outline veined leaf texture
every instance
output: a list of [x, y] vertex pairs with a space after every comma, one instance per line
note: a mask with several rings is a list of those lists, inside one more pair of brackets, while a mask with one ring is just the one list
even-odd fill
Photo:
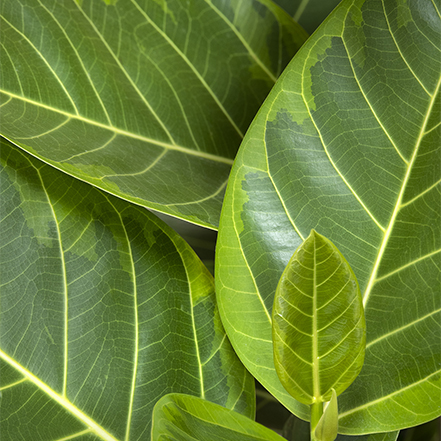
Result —
[[282, 70], [308, 36], [280, 7], [267, 0], [223, 1], [219, 0], [169, 1], [139, 0], [109, 2], [92, 0], [70, 1], [6, 0], [1, 3], [1, 53], [0, 92], [2, 121], [1, 135], [31, 154], [77, 178], [137, 204], [211, 228], [217, 228], [227, 178], [240, 142], [252, 119]]
[[250, 417], [254, 415], [254, 382], [233, 351], [223, 329], [215, 302], [213, 278], [188, 245], [166, 225], [146, 210], [121, 200], [77, 180], [32, 157], [6, 141], [1, 141], [1, 239], [0, 266], [1, 280], [0, 303], [0, 389], [1, 393], [0, 432], [3, 440], [77, 439], [86, 440], [149, 440], [153, 406], [164, 394], [175, 392], [192, 394], [236, 410]]
[[353, 384], [339, 396], [339, 432], [349, 435], [387, 431], [419, 424], [440, 416], [441, 337], [440, 320], [441, 285], [440, 152], [441, 17], [439, 2], [418, 1], [344, 0], [291, 61], [265, 102], [242, 143], [230, 177], [220, 224], [216, 266], [216, 290], [224, 325], [235, 349], [252, 374], [294, 413], [306, 419], [309, 409], [289, 397], [278, 381], [272, 360], [271, 310], [278, 281], [293, 252], [313, 229], [328, 237], [347, 259], [358, 279], [365, 309], [367, 333], [366, 357], [362, 371]]
[[360, 372], [364, 360], [366, 340], [366, 328], [361, 295], [355, 275], [346, 260], [332, 242], [312, 229], [310, 234], [294, 253], [283, 273], [277, 286], [272, 313], [272, 337], [274, 348], [274, 362], [277, 373], [283, 386], [296, 400], [309, 405], [330, 401], [332, 394], [340, 395], [354, 380]]
[[194, 396], [178, 394], [170, 394], [160, 399], [154, 409], [152, 434], [154, 440], [181, 441], [263, 441], [284, 441], [285, 439], [272, 430], [238, 413]]

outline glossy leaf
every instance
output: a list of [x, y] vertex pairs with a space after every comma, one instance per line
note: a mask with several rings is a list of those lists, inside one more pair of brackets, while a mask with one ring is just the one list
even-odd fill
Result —
[[315, 429], [314, 433], [317, 440], [322, 441], [333, 441], [337, 438], [338, 432], [338, 408], [337, 395], [335, 390], [333, 388], [331, 398], [320, 419]]
[[272, 91], [244, 139], [231, 174], [222, 214], [217, 248], [216, 287], [222, 319], [235, 349], [251, 373], [275, 396], [302, 419], [308, 419], [308, 409], [288, 396], [277, 378], [272, 358], [271, 311], [277, 283], [293, 252], [313, 228], [330, 239], [345, 256], [357, 277], [364, 302], [367, 332], [366, 356], [362, 371], [350, 388], [339, 396], [339, 431], [347, 435], [390, 431], [423, 423], [441, 414], [441, 353], [441, 296], [440, 141], [441, 15], [436, 3], [425, 1], [412, 2], [369, 0], [343, 1], [296, 55]]
[[294, 253], [283, 273], [277, 287], [272, 314], [272, 333], [274, 348], [274, 360], [276, 371], [284, 387], [294, 398], [303, 403], [310, 404], [329, 401], [333, 390], [339, 395], [352, 383], [360, 371], [364, 360], [366, 336], [364, 315], [361, 295], [355, 275], [346, 260], [334, 245], [326, 238], [312, 230], [309, 236]]
[[312, 34], [321, 23], [332, 11], [340, 2], [340, 0], [325, 0], [327, 1], [319, 0], [275, 0], [275, 2], [290, 14], [308, 33]]
[[77, 439], [86, 440], [149, 440], [153, 405], [163, 395], [170, 392], [187, 393], [203, 397], [250, 416], [254, 415], [254, 382], [234, 353], [223, 330], [215, 303], [213, 279], [186, 243], [161, 221], [147, 211], [127, 203], [78, 181], [31, 157], [3, 140], [1, 147], [1, 245], [0, 388], [1, 392], [0, 429], [2, 440], [31, 440]]
[[212, 228], [217, 228], [225, 186], [233, 159], [244, 134], [256, 112], [282, 70], [308, 35], [282, 10], [268, 0], [223, 1], [195, 0], [189, 3], [180, 0], [156, 1], [142, 0], [107, 2], [97, 0], [69, 1], [3, 0], [1, 4], [1, 58], [0, 87], [2, 135], [28, 152], [61, 170], [108, 192], [144, 206]]
[[157, 441], [163, 440], [174, 441], [283, 441], [284, 439], [271, 430], [238, 413], [221, 406], [193, 396], [178, 394], [169, 394], [159, 400], [154, 409], [153, 417], [152, 440]]

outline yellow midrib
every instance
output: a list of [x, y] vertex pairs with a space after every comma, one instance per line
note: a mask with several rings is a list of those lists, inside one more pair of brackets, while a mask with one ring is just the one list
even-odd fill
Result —
[[177, 151], [186, 154], [230, 165], [233, 165], [233, 159], [223, 157], [208, 153], [197, 151], [184, 146], [175, 145], [137, 134], [118, 128], [114, 126], [110, 126], [88, 118], [61, 110], [13, 93], [5, 90], [0, 90], [0, 92], [13, 98], [51, 111], [57, 113], [66, 117], [66, 118], [78, 120], [86, 123], [112, 132], [118, 135], [125, 136], [159, 146], [164, 148], [164, 149]]
[[418, 137], [416, 141], [413, 153], [406, 171], [400, 191], [388, 226], [385, 232], [373, 267], [372, 272], [363, 297], [363, 305], [365, 309], [373, 288], [376, 282], [378, 271], [385, 251], [398, 215], [402, 207], [402, 202], [408, 181], [409, 181], [412, 168], [416, 160], [417, 156], [432, 110], [441, 85], [441, 76], [440, 76], [436, 87], [429, 105]]
[[320, 389], [319, 367], [318, 346], [318, 334], [317, 313], [317, 280], [316, 267], [317, 241], [314, 235], [313, 254], [313, 336], [312, 340], [313, 344], [313, 390], [314, 398], [317, 402], [319, 399], [321, 394]]
[[10, 365], [37, 387], [39, 389], [45, 393], [52, 399], [64, 408], [80, 421], [94, 433], [103, 440], [108, 441], [120, 441], [112, 435], [92, 419], [75, 406], [66, 398], [58, 394], [51, 388], [8, 355], [0, 349], [0, 358]]

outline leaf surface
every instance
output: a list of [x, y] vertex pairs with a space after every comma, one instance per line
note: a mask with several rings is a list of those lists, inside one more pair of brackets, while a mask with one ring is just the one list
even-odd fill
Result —
[[0, 389], [2, 393], [0, 431], [5, 439], [43, 440], [80, 438], [87, 440], [149, 440], [153, 405], [163, 395], [170, 392], [190, 393], [234, 409], [248, 416], [254, 416], [254, 382], [234, 353], [222, 327], [215, 302], [213, 278], [188, 245], [160, 220], [146, 210], [123, 201], [79, 181], [33, 158], [11, 144], [1, 141], [1, 244]]
[[309, 236], [295, 252], [286, 267], [277, 286], [272, 314], [274, 354], [275, 368], [283, 386], [294, 398], [303, 403], [310, 404], [330, 401], [332, 394], [341, 394], [354, 380], [360, 371], [364, 360], [366, 336], [362, 300], [356, 277], [345, 259], [336, 247], [326, 238], [312, 230]]
[[367, 336], [365, 364], [358, 378], [339, 398], [339, 431], [347, 435], [391, 431], [429, 421], [441, 414], [440, 373], [441, 346], [440, 313], [441, 290], [440, 177], [440, 106], [441, 62], [439, 41], [441, 37], [440, 11], [434, 2], [348, 1], [341, 3], [293, 59], [271, 93], [245, 137], [231, 174], [221, 220], [217, 250], [216, 287], [222, 319], [235, 349], [252, 374], [295, 414], [307, 420], [307, 408], [289, 398], [278, 381], [272, 360], [271, 311], [277, 283], [293, 252], [313, 228], [328, 237], [347, 259], [358, 279], [365, 309]]
[[172, 441], [275, 441], [285, 440], [275, 432], [238, 413], [221, 406], [193, 396], [178, 394], [170, 394], [160, 399], [154, 409], [153, 420], [152, 437], [153, 441], [167, 440]]
[[131, 0], [108, 5], [103, 1], [66, 1], [4, 0], [1, 5], [1, 58], [0, 87], [2, 135], [31, 154], [69, 174], [129, 201], [212, 228], [217, 228], [225, 187], [232, 162], [243, 136], [256, 112], [282, 70], [307, 37], [305, 31], [277, 6], [265, 0], [243, 2], [198, 0], [192, 2]]

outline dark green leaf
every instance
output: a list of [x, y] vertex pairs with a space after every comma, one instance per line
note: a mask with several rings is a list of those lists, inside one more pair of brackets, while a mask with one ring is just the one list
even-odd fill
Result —
[[274, 354], [275, 367], [282, 384], [295, 399], [306, 404], [311, 404], [329, 401], [333, 390], [339, 395], [351, 384], [359, 373], [363, 364], [365, 349], [365, 322], [361, 295], [356, 278], [348, 263], [335, 246], [326, 238], [312, 230], [309, 236], [294, 253], [283, 273], [277, 287], [272, 314]]
[[269, 429], [238, 413], [221, 406], [193, 396], [178, 394], [171, 394], [165, 396], [158, 401], [153, 412], [153, 420], [152, 437], [153, 441], [167, 440], [172, 441], [282, 441], [285, 439]]
[[213, 228], [217, 227], [226, 182], [235, 153], [250, 122], [280, 73], [308, 35], [282, 10], [267, 0], [222, 1], [218, 0], [118, 1], [111, 5], [96, 0], [70, 1], [2, 0], [1, 5], [0, 87], [2, 135], [31, 154], [69, 174], [137, 204]]
[[339, 396], [339, 430], [347, 435], [396, 430], [429, 421], [441, 414], [441, 328], [441, 286], [440, 145], [441, 23], [438, 3], [367, 0], [347, 0], [342, 2], [293, 59], [269, 96], [245, 137], [231, 174], [223, 211], [217, 247], [216, 280], [221, 317], [234, 347], [252, 374], [291, 411], [304, 419], [308, 419], [308, 408], [290, 398], [278, 380], [272, 358], [271, 311], [277, 283], [293, 252], [313, 228], [330, 239], [344, 255], [357, 276], [365, 307], [367, 344], [363, 369], [351, 387]]
[[1, 147], [1, 242], [0, 388], [2, 395], [0, 415], [0, 432], [3, 440], [43, 441], [61, 439], [149, 440], [154, 403], [167, 392], [181, 392], [200, 396], [250, 416], [254, 416], [254, 390], [252, 377], [247, 373], [234, 353], [223, 330], [215, 303], [213, 279], [187, 244], [161, 221], [144, 209], [132, 205], [78, 181], [33, 158], [2, 140]]

